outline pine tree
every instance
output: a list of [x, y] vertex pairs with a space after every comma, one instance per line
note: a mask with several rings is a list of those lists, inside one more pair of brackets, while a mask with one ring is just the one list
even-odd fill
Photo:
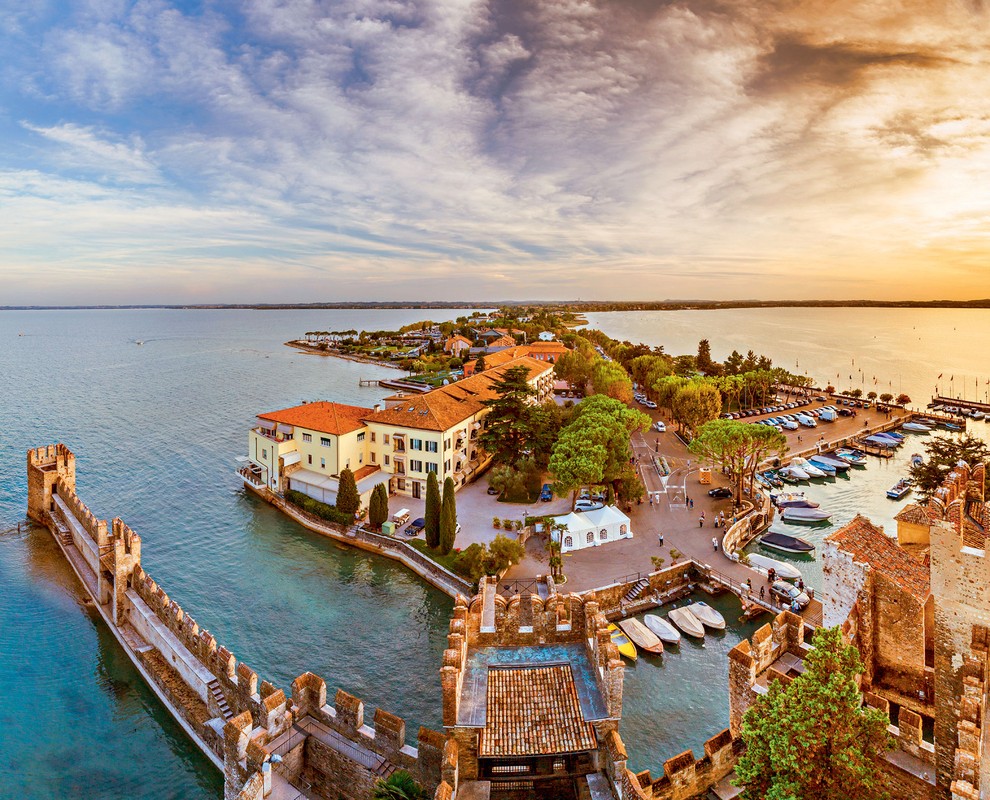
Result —
[[456, 516], [455, 489], [453, 479], [449, 477], [444, 481], [443, 495], [440, 516], [440, 549], [443, 554], [448, 554], [453, 548], [456, 535]]
[[369, 523], [374, 527], [380, 529], [382, 525], [388, 518], [388, 496], [384, 484], [380, 484], [375, 487], [372, 493], [369, 506]]
[[345, 513], [352, 515], [358, 511], [360, 504], [360, 500], [354, 476], [350, 469], [346, 468], [340, 472], [339, 483], [336, 505], [339, 510]]
[[425, 516], [425, 537], [427, 546], [436, 550], [440, 544], [440, 533], [441, 499], [436, 473], [429, 472], [427, 480]]

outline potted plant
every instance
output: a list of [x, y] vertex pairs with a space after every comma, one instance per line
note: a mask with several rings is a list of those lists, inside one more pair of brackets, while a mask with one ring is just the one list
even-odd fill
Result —
[[501, 529], [502, 525], [500, 518], [494, 516], [493, 521], [493, 527], [496, 529]]

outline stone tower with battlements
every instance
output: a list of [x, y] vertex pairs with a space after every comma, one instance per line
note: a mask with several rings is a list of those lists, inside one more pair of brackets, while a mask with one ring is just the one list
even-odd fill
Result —
[[76, 478], [74, 454], [62, 443], [31, 449], [27, 453], [28, 505], [27, 511], [28, 517], [37, 522], [44, 522], [44, 513], [51, 509], [53, 488], [60, 478], [74, 491]]

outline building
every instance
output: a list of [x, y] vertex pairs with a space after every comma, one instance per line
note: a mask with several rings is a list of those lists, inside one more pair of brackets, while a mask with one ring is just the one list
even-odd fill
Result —
[[[556, 362], [560, 357], [570, 351], [561, 342], [534, 342], [529, 344], [517, 345], [493, 352], [483, 354], [485, 361], [485, 368], [490, 369], [501, 365], [517, 358], [526, 357], [552, 364]], [[464, 363], [464, 376], [474, 375], [476, 369], [477, 359]]]
[[444, 344], [444, 352], [455, 357], [461, 357], [462, 353], [469, 351], [474, 344], [464, 336], [458, 334], [447, 339]]
[[434, 472], [441, 483], [449, 476], [458, 488], [479, 475], [491, 461], [477, 443], [488, 409], [483, 402], [496, 396], [493, 386], [509, 368], [521, 366], [529, 370], [529, 383], [535, 389], [534, 402], [545, 402], [553, 393], [552, 366], [524, 356], [479, 374], [420, 395], [397, 393], [373, 409], [322, 401], [258, 415], [257, 424], [249, 433], [248, 461], [241, 473], [252, 488], [263, 487], [278, 494], [290, 488], [332, 505], [336, 500], [340, 472], [347, 467], [354, 473], [363, 506], [367, 506], [374, 486], [387, 483], [390, 493], [423, 498], [428, 474]]
[[633, 537], [630, 519], [615, 507], [607, 505], [599, 509], [585, 512], [574, 512], [553, 518], [557, 524], [563, 526], [563, 531], [553, 533], [555, 539], [561, 542], [561, 552], [565, 553], [589, 547], [593, 547], [624, 539]]

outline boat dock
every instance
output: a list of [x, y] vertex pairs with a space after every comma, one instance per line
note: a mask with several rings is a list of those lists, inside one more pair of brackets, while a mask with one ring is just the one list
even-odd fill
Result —
[[369, 387], [378, 386], [382, 383], [380, 379], [359, 379], [359, 387]]
[[939, 395], [932, 398], [932, 407], [937, 406], [950, 406], [971, 411], [979, 411], [990, 415], [990, 403], [950, 398]]

